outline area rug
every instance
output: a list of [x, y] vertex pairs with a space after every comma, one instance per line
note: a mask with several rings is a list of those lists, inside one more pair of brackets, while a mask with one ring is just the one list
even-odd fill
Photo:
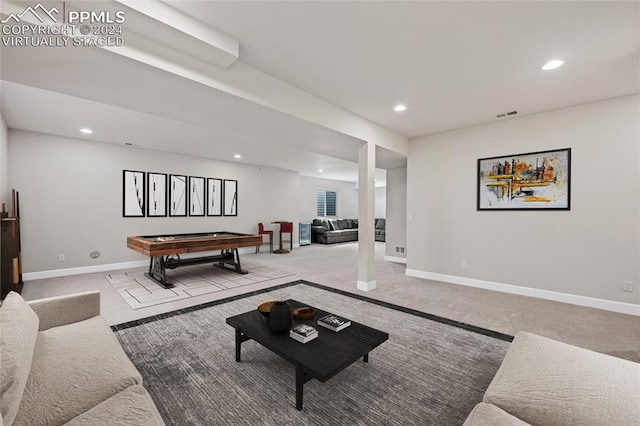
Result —
[[[404, 312], [388, 304], [384, 306], [310, 283], [300, 281], [243, 297], [237, 296], [223, 303], [215, 302], [112, 327], [128, 355], [142, 374], [144, 385], [154, 399], [165, 422], [172, 425], [461, 425], [474, 406], [478, 403], [497, 370], [508, 348], [510, 337], [484, 330], [470, 331], [461, 324], [457, 326], [435, 321], [416, 311]], [[262, 301], [295, 299], [387, 332], [390, 339], [371, 352], [368, 363], [356, 362], [325, 383], [312, 380], [304, 385], [304, 408], [296, 411], [294, 369], [289, 363], [252, 340], [242, 344], [242, 362], [236, 363], [234, 329], [224, 322], [227, 317], [255, 309]]]
[[269, 267], [243, 263], [243, 269], [247, 270], [249, 274], [239, 274], [224, 268], [207, 264], [187, 266], [165, 271], [168, 281], [174, 285], [170, 288], [165, 288], [155, 281], [145, 276], [148, 268], [142, 268], [131, 271], [117, 271], [106, 274], [105, 278], [134, 310], [210, 293], [223, 291], [229, 289], [264, 282], [294, 275], [293, 273], [277, 270]]

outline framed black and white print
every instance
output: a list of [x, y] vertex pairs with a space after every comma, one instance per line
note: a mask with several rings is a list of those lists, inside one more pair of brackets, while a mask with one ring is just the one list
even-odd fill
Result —
[[167, 216], [167, 174], [147, 172], [147, 217], [163, 217]]
[[224, 179], [224, 216], [237, 216], [237, 211], [238, 195], [237, 193], [238, 189], [238, 185], [236, 180], [230, 180]]
[[207, 216], [222, 216], [222, 199], [223, 201], [222, 179], [208, 178], [207, 181]]
[[205, 190], [205, 178], [201, 177], [197, 177], [189, 176], [189, 198], [190, 202], [189, 213], [190, 216], [204, 216], [205, 214], [206, 199]]
[[123, 217], [145, 217], [145, 172], [139, 171], [123, 170]]
[[170, 175], [169, 188], [169, 216], [187, 216], [187, 203], [188, 199], [187, 184], [187, 177], [183, 175]]

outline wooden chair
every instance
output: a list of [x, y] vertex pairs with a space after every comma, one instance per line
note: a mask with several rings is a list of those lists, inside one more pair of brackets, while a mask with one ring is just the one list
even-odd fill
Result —
[[290, 246], [290, 250], [292, 250], [293, 246], [293, 223], [291, 222], [285, 222], [280, 224], [280, 228], [279, 237], [281, 242], [285, 242], [286, 241], [282, 239], [282, 234], [285, 233], [289, 233], [290, 235], [290, 240], [289, 238]]
[[[274, 252], [273, 251], [273, 230], [265, 230], [264, 227], [263, 223], [258, 223], [258, 234], [263, 235], [268, 235], [269, 239], [269, 243], [270, 253]], [[260, 249], [261, 246], [257, 246], [256, 249], [256, 253], [259, 253]]]

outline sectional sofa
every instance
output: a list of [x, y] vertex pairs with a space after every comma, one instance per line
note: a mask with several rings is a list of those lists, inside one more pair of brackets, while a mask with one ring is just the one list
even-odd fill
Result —
[[501, 365], [483, 397], [483, 401], [476, 406], [465, 421], [464, 426], [477, 426], [496, 425], [500, 426], [547, 425], [571, 425], [592, 426], [615, 425], [640, 425], [640, 364], [591, 351], [526, 332], [519, 332], [515, 337]]
[[127, 356], [113, 332], [100, 315], [100, 293], [95, 291], [26, 302], [15, 292], [9, 293], [0, 307], [0, 422], [3, 426], [36, 425], [117, 425], [146, 426], [165, 425], [152, 399], [142, 385], [142, 377]]
[[[312, 223], [312, 242], [316, 243], [329, 244], [341, 242], [358, 241], [358, 219], [315, 218]], [[386, 219], [378, 217], [375, 221], [375, 240], [384, 242], [386, 238]]]

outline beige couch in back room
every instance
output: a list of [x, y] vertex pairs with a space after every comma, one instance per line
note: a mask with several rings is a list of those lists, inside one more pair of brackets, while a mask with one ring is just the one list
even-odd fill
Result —
[[98, 291], [25, 302], [18, 293], [10, 292], [0, 307], [0, 426], [36, 425], [123, 425], [150, 426], [164, 424], [153, 401], [142, 385], [142, 377], [127, 356], [113, 332], [100, 315], [100, 294]]
[[625, 426], [640, 425], [640, 364], [591, 351], [525, 332], [519, 332], [512, 343], [499, 369], [484, 395], [482, 402], [476, 406], [465, 421], [464, 426], [508, 426], [536, 425]]

